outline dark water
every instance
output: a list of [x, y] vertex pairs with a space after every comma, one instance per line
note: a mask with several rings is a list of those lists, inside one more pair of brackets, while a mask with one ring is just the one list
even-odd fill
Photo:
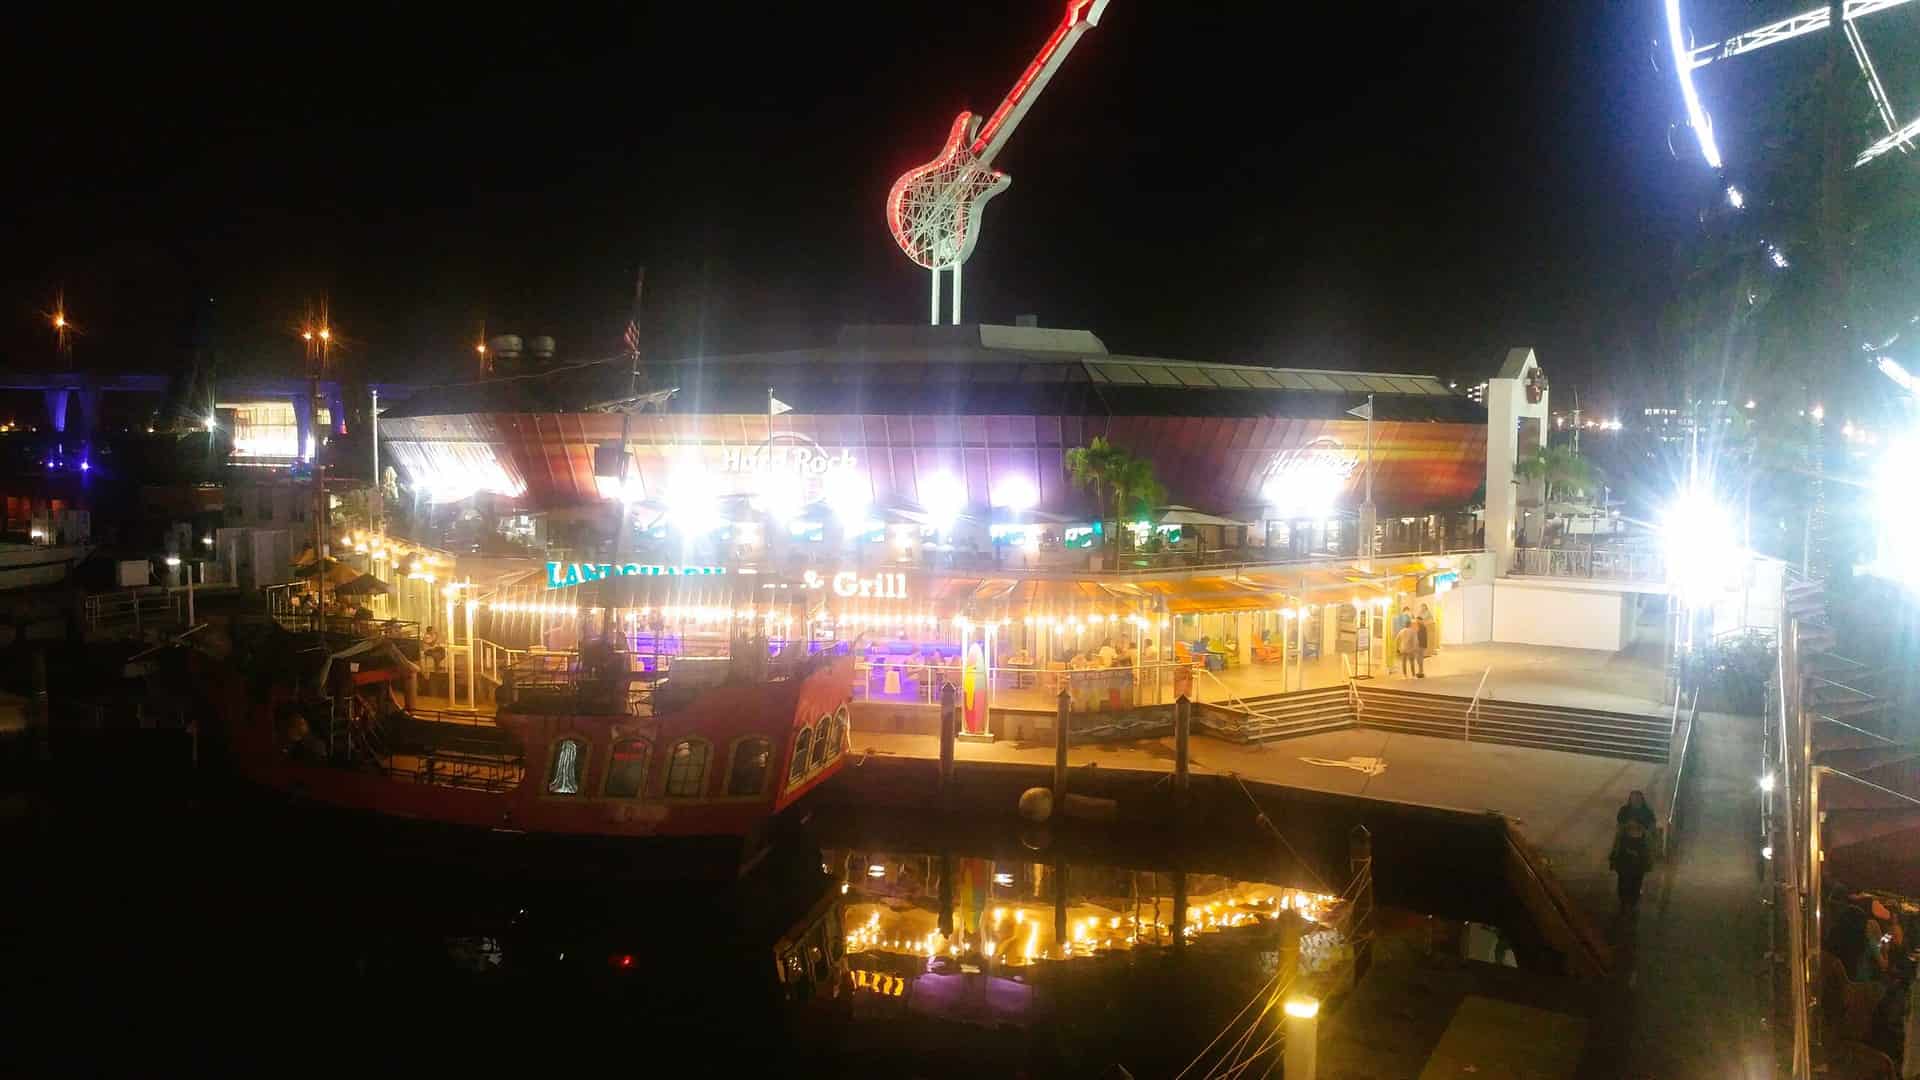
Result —
[[[556, 871], [554, 862], [447, 860], [430, 832], [285, 810], [222, 784], [214, 773], [145, 767], [137, 754], [65, 751], [55, 763], [19, 771], [0, 835], [10, 868], [4, 923], [14, 1070], [42, 1074], [247, 1062], [292, 1066], [314, 1055], [416, 1056], [447, 1069], [515, 1071], [557, 1055], [580, 1068], [651, 1064], [711, 1076], [799, 1070], [803, 1075], [1098, 1076], [1117, 1063], [1141, 1077], [1174, 1074], [1249, 1000], [1294, 964], [1301, 936], [1319, 929], [1295, 909], [1328, 918], [1331, 908], [1270, 845], [1241, 840], [1176, 872], [1166, 835], [1113, 845], [1093, 859], [1065, 844], [1037, 853], [1004, 821], [941, 818], [937, 826], [825, 804], [739, 882], [676, 881], [659, 854], [624, 854], [653, 881]], [[1194, 930], [1176, 945], [1178, 893]]]

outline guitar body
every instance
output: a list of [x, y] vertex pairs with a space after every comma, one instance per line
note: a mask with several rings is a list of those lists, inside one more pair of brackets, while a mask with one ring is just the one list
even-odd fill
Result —
[[913, 262], [927, 269], [943, 269], [962, 263], [970, 256], [977, 241], [979, 216], [986, 202], [1006, 189], [1012, 181], [1007, 175], [979, 162], [971, 147], [979, 118], [968, 111], [958, 115], [938, 156], [898, 178], [889, 192], [887, 206], [888, 224], [897, 243]]

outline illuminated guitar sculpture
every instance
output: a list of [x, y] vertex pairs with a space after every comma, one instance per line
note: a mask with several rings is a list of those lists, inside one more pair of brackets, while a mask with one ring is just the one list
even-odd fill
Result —
[[892, 236], [911, 260], [932, 272], [931, 323], [939, 324], [939, 274], [944, 268], [953, 270], [952, 323], [960, 322], [961, 268], [977, 242], [979, 216], [986, 202], [1007, 188], [1011, 178], [992, 168], [993, 160], [1081, 35], [1098, 22], [1109, 0], [1068, 0], [1065, 17], [984, 126], [977, 115], [964, 111], [957, 117], [937, 158], [900, 176], [888, 195], [887, 214]]

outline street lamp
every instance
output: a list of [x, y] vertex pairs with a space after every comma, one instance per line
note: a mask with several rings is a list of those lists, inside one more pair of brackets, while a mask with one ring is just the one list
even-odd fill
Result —
[[[194, 601], [193, 574], [192, 564], [188, 563], [186, 569], [187, 601], [187, 625], [191, 628], [196, 621]], [[183, 561], [180, 556], [169, 554], [164, 561], [171, 571], [181, 568]]]

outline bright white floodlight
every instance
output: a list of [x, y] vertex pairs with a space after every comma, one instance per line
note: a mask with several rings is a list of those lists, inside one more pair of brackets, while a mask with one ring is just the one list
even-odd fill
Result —
[[966, 505], [965, 487], [952, 474], [941, 472], [928, 477], [921, 485], [921, 502], [931, 524], [942, 533], [949, 532]]
[[871, 501], [870, 483], [867, 477], [850, 469], [842, 468], [829, 471], [824, 480], [823, 497], [834, 516], [845, 525], [855, 525], [866, 522]]
[[1005, 481], [996, 489], [993, 500], [994, 505], [1016, 511], [1026, 511], [1031, 509], [1038, 503], [1038, 496], [1032, 483], [1026, 479], [1017, 477]]
[[1712, 601], [1727, 583], [1730, 573], [1741, 565], [1742, 550], [1731, 512], [1706, 486], [1695, 484], [1684, 491], [1665, 511], [1661, 530], [1667, 558], [1667, 579], [1670, 587], [1691, 605]]
[[671, 473], [665, 499], [664, 514], [670, 525], [688, 537], [702, 535], [718, 528], [723, 522], [715, 492], [717, 488], [704, 470], [694, 466], [685, 466]]
[[1915, 469], [1920, 467], [1920, 439], [1912, 434], [1903, 434], [1891, 440], [1876, 466], [1871, 500], [1875, 545], [1873, 561], [1863, 568], [1863, 572], [1914, 588], [1920, 588], [1920, 568], [1916, 568], [1910, 555], [1915, 530], [1920, 527], [1920, 505], [1911, 496], [1911, 484]]

